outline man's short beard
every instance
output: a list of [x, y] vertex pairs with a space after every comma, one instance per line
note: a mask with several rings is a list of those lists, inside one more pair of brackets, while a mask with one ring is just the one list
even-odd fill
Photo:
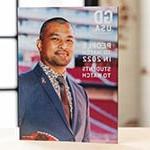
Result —
[[69, 63], [70, 63], [71, 59], [66, 61], [65, 63], [59, 63], [59, 61], [51, 60], [46, 56], [42, 59], [46, 61], [47, 65], [54, 66], [66, 67]]

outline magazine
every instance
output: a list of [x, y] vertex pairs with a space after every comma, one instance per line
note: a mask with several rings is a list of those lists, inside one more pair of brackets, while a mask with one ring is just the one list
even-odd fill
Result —
[[19, 92], [19, 98], [18, 102], [19, 106], [18, 119], [18, 123], [20, 130], [20, 139], [25, 140], [67, 141], [87, 142], [110, 143], [117, 143], [118, 139], [118, 7], [62, 7], [22, 8], [24, 7], [18, 9], [18, 60]]

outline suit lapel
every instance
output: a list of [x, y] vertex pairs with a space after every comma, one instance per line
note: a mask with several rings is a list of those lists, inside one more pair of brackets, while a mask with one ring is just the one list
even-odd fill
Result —
[[44, 89], [49, 97], [50, 97], [50, 99], [54, 105], [54, 106], [59, 114], [66, 125], [68, 127], [65, 116], [61, 102], [58, 96], [49, 80], [45, 73], [44, 73], [42, 69], [39, 65], [40, 64], [38, 64], [33, 71], [35, 72], [36, 76], [37, 76], [39, 81], [41, 85]]
[[77, 100], [77, 96], [75, 92], [76, 91], [73, 85], [71, 79], [70, 81], [69, 77], [67, 77], [67, 80], [69, 84], [72, 96], [73, 106], [73, 114], [72, 125], [72, 129], [74, 133], [75, 133], [77, 121], [77, 108], [78, 108], [76, 100]]

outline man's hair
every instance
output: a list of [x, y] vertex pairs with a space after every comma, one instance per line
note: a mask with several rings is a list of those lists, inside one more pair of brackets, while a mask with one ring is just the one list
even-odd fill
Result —
[[44, 22], [41, 27], [40, 32], [39, 38], [42, 39], [43, 34], [44, 30], [49, 23], [56, 22], [61, 24], [68, 23], [70, 24], [71, 23], [67, 20], [61, 17], [55, 17], [50, 19], [49, 19]]

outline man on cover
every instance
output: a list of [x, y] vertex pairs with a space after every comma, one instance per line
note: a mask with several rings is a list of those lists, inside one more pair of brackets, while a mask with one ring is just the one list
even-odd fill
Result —
[[75, 41], [72, 26], [66, 19], [62, 18], [53, 18], [44, 22], [41, 28], [40, 33], [39, 39], [37, 41], [37, 47], [39, 51], [40, 55], [40, 61], [33, 70], [27, 73], [20, 75], [19, 80], [19, 115], [20, 137], [22, 139], [45, 140], [51, 139], [55, 140], [66, 141], [78, 141], [89, 142], [89, 108], [88, 99], [86, 94], [83, 88], [74, 81], [70, 76], [66, 74], [66, 67], [69, 63], [73, 55]]

